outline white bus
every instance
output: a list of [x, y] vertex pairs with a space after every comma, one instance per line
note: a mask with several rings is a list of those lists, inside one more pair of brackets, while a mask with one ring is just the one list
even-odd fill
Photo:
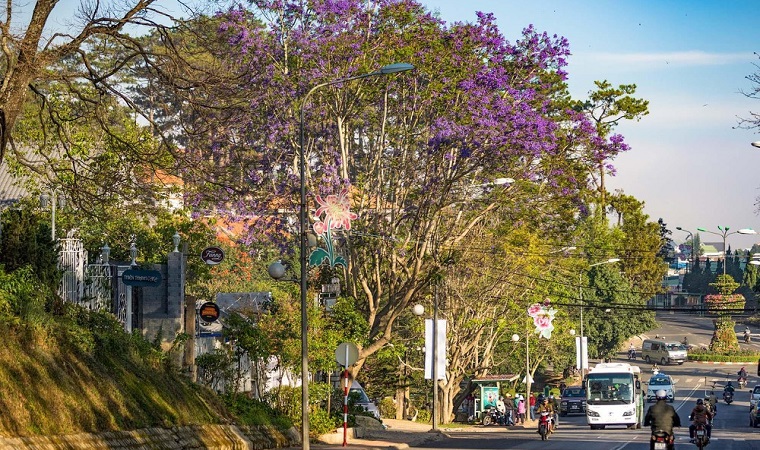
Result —
[[640, 367], [625, 363], [603, 363], [597, 365], [589, 371], [584, 381], [587, 396], [586, 403], [586, 412], [587, 422], [591, 429], [603, 429], [608, 425], [624, 425], [630, 428], [641, 428], [643, 416], [643, 398], [641, 389], [642, 385]]

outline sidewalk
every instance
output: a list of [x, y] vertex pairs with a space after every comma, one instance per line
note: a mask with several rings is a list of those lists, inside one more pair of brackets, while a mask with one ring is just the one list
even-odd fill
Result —
[[[473, 432], [497, 432], [501, 430], [507, 432], [507, 427], [493, 426], [485, 427], [478, 425], [463, 425], [459, 427], [452, 428], [448, 426], [435, 432], [433, 432], [430, 424], [424, 424], [405, 420], [383, 419], [383, 423], [387, 426], [387, 429], [367, 429], [364, 433], [364, 438], [352, 438], [349, 429], [349, 435], [347, 446], [343, 448], [342, 443], [335, 444], [311, 443], [309, 448], [323, 450], [330, 449], [335, 450], [339, 449], [370, 450], [386, 450], [390, 449], [403, 450], [421, 445], [428, 442], [446, 438], [449, 433], [462, 431]], [[286, 450], [299, 450], [300, 446], [286, 448]], [[526, 423], [526, 427], [535, 427], [534, 423]]]

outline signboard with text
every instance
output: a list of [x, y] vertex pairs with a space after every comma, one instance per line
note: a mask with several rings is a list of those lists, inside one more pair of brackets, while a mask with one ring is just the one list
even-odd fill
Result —
[[161, 286], [162, 278], [160, 271], [152, 270], [130, 269], [123, 272], [122, 276], [122, 280], [125, 285], [143, 287], [152, 287]]

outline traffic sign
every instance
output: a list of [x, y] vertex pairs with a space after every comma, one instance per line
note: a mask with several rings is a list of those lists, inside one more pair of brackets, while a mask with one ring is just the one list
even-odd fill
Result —
[[342, 366], [347, 367], [354, 364], [358, 359], [359, 351], [358, 353], [358, 348], [354, 343], [344, 342], [339, 345], [335, 353], [336, 357], [336, 361]]

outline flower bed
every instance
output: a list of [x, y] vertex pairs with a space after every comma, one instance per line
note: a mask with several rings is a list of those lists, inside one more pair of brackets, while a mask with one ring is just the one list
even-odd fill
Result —
[[729, 313], [733, 310], [743, 310], [745, 306], [746, 301], [743, 295], [739, 294], [722, 295], [720, 294], [711, 294], [704, 297], [706, 308], [709, 313], [722, 314]]

